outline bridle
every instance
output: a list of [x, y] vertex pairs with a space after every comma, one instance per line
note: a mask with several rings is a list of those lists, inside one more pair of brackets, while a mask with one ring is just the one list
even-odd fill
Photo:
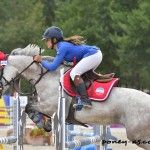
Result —
[[0, 60], [0, 65], [1, 63], [0, 68], [0, 97], [1, 99], [3, 89], [3, 85], [2, 81], [3, 77], [4, 66], [7, 65], [7, 60], [9, 56], [8, 54], [4, 55], [1, 51], [2, 57], [3, 60]]
[[[43, 76], [49, 72], [49, 70], [46, 70], [44, 73], [44, 70], [41, 64], [36, 62], [33, 60], [29, 65], [22, 70], [22, 71], [9, 81], [4, 77], [4, 70], [5, 66], [2, 65], [0, 69], [0, 96], [1, 98], [4, 87], [9, 85], [9, 86], [13, 84], [13, 87], [16, 92], [22, 95], [30, 95], [35, 99], [33, 100], [37, 101], [38, 94], [37, 93], [35, 86], [39, 83]], [[34, 63], [38, 64], [40, 67], [41, 71], [39, 75], [39, 78], [35, 81], [35, 79], [30, 79], [28, 82], [31, 84], [32, 81], [34, 80], [35, 82], [33, 85], [32, 83], [33, 88], [32, 92], [28, 93], [22, 93], [19, 86], [21, 84], [19, 84], [21, 77], [22, 73], [24, 73], [28, 68], [34, 64]], [[39, 113], [49, 118], [52, 118], [48, 116], [47, 115], [40, 112]], [[7, 59], [4, 61], [7, 61], [9, 56], [10, 55], [7, 55]], [[3, 80], [4, 80], [6, 84], [4, 85], [2, 81]], [[41, 54], [41, 47], [40, 49], [40, 56]]]
[[[13, 78], [9, 81], [3, 76], [3, 74], [5, 66], [2, 66], [1, 70], [0, 79], [0, 95], [1, 97], [4, 87], [4, 86], [8, 86], [9, 84], [9, 86], [13, 84], [13, 86], [17, 93], [24, 95], [31, 95], [36, 93], [36, 89], [35, 86], [39, 83], [42, 78], [48, 71], [47, 69], [44, 73], [44, 70], [42, 66], [40, 66], [42, 65], [34, 61], [31, 62], [31, 63], [18, 74]], [[20, 89], [19, 84], [22, 73], [26, 71], [29, 67], [33, 65], [35, 63], [39, 64], [41, 71], [39, 78], [36, 80], [34, 84], [32, 84], [33, 88], [32, 92], [28, 93], [22, 93]], [[31, 82], [35, 79], [31, 79], [28, 81], [31, 85]], [[4, 85], [2, 81], [2, 79], [4, 80], [6, 84]]]

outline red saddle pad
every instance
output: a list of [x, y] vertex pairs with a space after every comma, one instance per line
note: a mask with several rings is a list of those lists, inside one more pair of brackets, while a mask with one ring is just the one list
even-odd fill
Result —
[[[93, 81], [93, 82], [87, 90], [87, 93], [90, 99], [94, 101], [103, 101], [107, 99], [113, 87], [117, 87], [118, 85], [119, 78], [118, 80], [118, 78], [114, 78], [110, 81], [105, 83], [101, 83], [96, 81]], [[64, 85], [62, 86], [64, 90], [68, 95], [72, 97], [77, 96], [77, 95], [72, 88], [70, 84], [70, 73], [71, 69], [70, 69], [65, 73], [64, 74], [63, 79], [63, 83]]]

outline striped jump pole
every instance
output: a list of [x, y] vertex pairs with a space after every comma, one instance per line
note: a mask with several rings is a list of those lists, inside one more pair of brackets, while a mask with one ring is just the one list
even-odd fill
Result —
[[94, 143], [100, 142], [101, 141], [101, 137], [97, 135], [98, 136], [95, 136], [83, 139], [79, 140], [72, 141], [68, 142], [66, 142], [65, 147], [69, 149], [79, 148], [79, 147], [87, 145]]
[[1, 112], [3, 108], [3, 110], [13, 109], [12, 113], [13, 117], [0, 116], [0, 118], [13, 118], [12, 124], [8, 123], [10, 124], [6, 124], [4, 123], [0, 124], [0, 126], [4, 125], [5, 126], [9, 125], [13, 125], [13, 136], [0, 138], [0, 144], [8, 144], [15, 143], [13, 147], [13, 150], [19, 150], [19, 147], [20, 143], [19, 145], [20, 140], [19, 133], [20, 125], [19, 127], [20, 113], [20, 105], [19, 101], [20, 102], [19, 100], [18, 93], [14, 92], [13, 103], [13, 107], [11, 106], [1, 107]]
[[0, 123], [0, 126], [10, 126], [14, 124], [8, 123]]
[[0, 116], [0, 119], [6, 119], [6, 118], [10, 119], [14, 118], [11, 116]]
[[17, 138], [13, 136], [9, 136], [11, 137], [6, 137], [0, 138], [0, 144], [11, 144], [16, 142], [17, 140]]
[[[18, 101], [17, 97], [14, 97], [13, 106], [13, 132], [14, 136], [6, 137], [4, 137], [0, 138], [0, 144], [10, 144], [15, 143], [13, 147], [13, 150], [19, 150], [18, 144], [18, 140], [19, 140], [17, 133], [18, 135], [18, 123], [19, 115], [18, 117], [19, 112]], [[10, 124], [2, 124], [6, 126], [8, 125], [12, 125]]]
[[0, 106], [0, 109], [13, 109], [13, 106]]
[[94, 133], [83, 132], [73, 131], [68, 131], [68, 135], [75, 136], [83, 136], [90, 137], [94, 136]]
[[14, 110], [10, 109], [0, 109], [0, 112], [12, 112]]

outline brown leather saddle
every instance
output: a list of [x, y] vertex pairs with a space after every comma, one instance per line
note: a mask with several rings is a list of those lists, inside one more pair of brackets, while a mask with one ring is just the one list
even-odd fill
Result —
[[[105, 75], [99, 74], [97, 73], [92, 70], [89, 71], [85, 73], [81, 76], [85, 84], [86, 88], [87, 89], [88, 89], [90, 85], [91, 85], [93, 81], [95, 81], [103, 83], [108, 82], [112, 80], [115, 74], [116, 73], [104, 74]], [[70, 79], [70, 84], [74, 91], [76, 91], [75, 85], [74, 84], [71, 78]]]

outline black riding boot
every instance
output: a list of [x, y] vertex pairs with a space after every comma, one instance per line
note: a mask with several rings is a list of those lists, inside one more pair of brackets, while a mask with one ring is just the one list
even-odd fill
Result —
[[80, 84], [76, 86], [78, 94], [81, 96], [81, 100], [83, 104], [84, 107], [87, 108], [91, 108], [92, 106], [91, 100], [89, 99], [87, 93], [86, 92], [86, 88], [84, 82], [80, 83]]
[[[81, 97], [81, 100], [83, 104], [83, 107], [87, 108], [91, 108], [92, 106], [91, 100], [89, 99], [87, 93], [86, 94], [86, 89], [83, 79], [80, 77], [82, 76], [76, 75], [74, 79], [74, 83], [76, 87], [78, 93]], [[74, 104], [75, 108], [77, 104]]]

